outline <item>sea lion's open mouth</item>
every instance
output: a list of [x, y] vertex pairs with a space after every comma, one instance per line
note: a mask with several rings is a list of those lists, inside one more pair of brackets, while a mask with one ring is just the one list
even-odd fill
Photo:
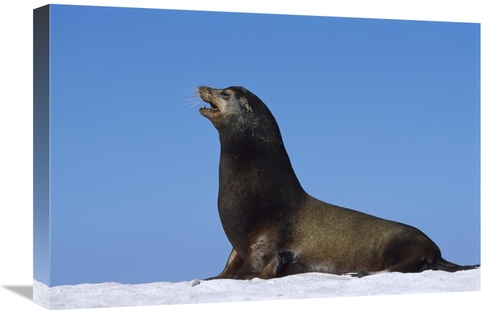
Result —
[[199, 110], [200, 114], [201, 114], [209, 119], [214, 118], [219, 115], [221, 111], [219, 109], [216, 104], [211, 101], [207, 99], [203, 99], [203, 97], [201, 97], [203, 101], [204, 101], [210, 105], [211, 106], [203, 105]]
[[[218, 91], [205, 86], [198, 87], [198, 94], [202, 101], [206, 103], [199, 109], [199, 113], [213, 122], [219, 118], [223, 111], [225, 106], [224, 102], [221, 102], [217, 95], [213, 96]], [[208, 105], [205, 104], [210, 104]]]
[[205, 105], [201, 108], [200, 107], [200, 111], [210, 112], [219, 111], [219, 109], [217, 105], [212, 101], [213, 95], [212, 97], [211, 89], [205, 86], [202, 86], [198, 88], [198, 93], [202, 101], [209, 104], [210, 108]]
[[206, 102], [211, 106], [207, 108], [206, 105], [203, 105], [203, 107], [201, 109], [209, 110], [218, 111], [219, 109], [215, 104], [211, 102]]

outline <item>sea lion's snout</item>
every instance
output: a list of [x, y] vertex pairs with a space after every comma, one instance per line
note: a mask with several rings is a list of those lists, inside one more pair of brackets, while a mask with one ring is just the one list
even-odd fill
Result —
[[198, 93], [200, 97], [203, 101], [207, 103], [211, 103], [212, 97], [211, 90], [210, 88], [205, 86], [202, 86], [198, 88]]
[[214, 118], [220, 113], [220, 104], [218, 104], [216, 99], [214, 99], [213, 93], [213, 89], [209, 87], [203, 86], [202, 86], [198, 88], [198, 93], [200, 97], [204, 102], [209, 104], [211, 106], [207, 107], [205, 104], [202, 108], [199, 109], [200, 114], [206, 117], [214, 122]]
[[217, 110], [218, 108], [216, 104], [214, 103], [212, 99], [213, 99], [211, 90], [209, 87], [201, 86], [200, 88], [199, 86], [198, 93], [199, 95], [202, 100], [207, 103], [210, 104], [211, 108], [208, 108], [205, 106], [204, 105], [202, 109], [206, 109], [210, 110], [212, 109]]

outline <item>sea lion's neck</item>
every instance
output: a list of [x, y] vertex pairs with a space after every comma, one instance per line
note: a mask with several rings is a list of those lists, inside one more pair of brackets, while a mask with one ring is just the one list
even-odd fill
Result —
[[301, 204], [307, 198], [307, 194], [302, 188], [294, 172], [282, 142], [253, 142], [246, 141], [245, 145], [221, 145], [221, 153], [219, 175], [219, 185], [218, 206], [220, 218], [226, 234], [233, 246], [240, 254], [244, 254], [248, 235], [260, 228], [265, 228], [270, 221], [281, 221], [283, 226], [287, 225], [285, 221], [286, 217], [293, 217], [292, 213], [299, 209]]
[[257, 138], [247, 139], [243, 141], [232, 141], [225, 142], [221, 139], [220, 178], [220, 185], [234, 186], [235, 181], [244, 186], [263, 183], [258, 190], [272, 193], [278, 198], [280, 194], [285, 198], [299, 196], [305, 193], [292, 167], [290, 160], [283, 143], [280, 137], [274, 137], [273, 140]]

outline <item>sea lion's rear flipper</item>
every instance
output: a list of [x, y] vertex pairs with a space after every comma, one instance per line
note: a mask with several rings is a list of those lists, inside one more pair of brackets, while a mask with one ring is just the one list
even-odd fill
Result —
[[476, 269], [480, 267], [480, 265], [479, 264], [473, 265], [460, 265], [452, 263], [442, 258], [439, 258], [436, 262], [436, 267], [432, 269], [437, 270], [441, 270], [449, 272], [453, 272], [457, 271], [466, 270]]
[[405, 261], [400, 262], [388, 268], [381, 271], [364, 271], [344, 273], [347, 275], [360, 278], [365, 276], [370, 275], [381, 273], [392, 272], [402, 272], [404, 273], [419, 272], [427, 270], [438, 270], [450, 272], [454, 272], [464, 270], [468, 270], [475, 269], [479, 268], [480, 264], [474, 265], [464, 265], [464, 266], [452, 263], [440, 257], [435, 258], [434, 254], [430, 252], [425, 252], [423, 256], [417, 259], [409, 259]]

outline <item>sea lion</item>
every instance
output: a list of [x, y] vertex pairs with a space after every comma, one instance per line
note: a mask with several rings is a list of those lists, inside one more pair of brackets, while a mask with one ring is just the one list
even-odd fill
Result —
[[461, 266], [444, 260], [437, 245], [421, 231], [408, 225], [379, 218], [353, 210], [325, 203], [309, 195], [302, 187], [295, 174], [284, 146], [278, 124], [268, 108], [258, 97], [243, 87], [232, 87], [217, 89], [204, 86], [198, 88], [199, 97], [211, 106], [199, 108], [199, 112], [213, 123], [219, 134], [221, 149], [219, 172], [218, 210], [223, 228], [233, 248], [223, 271], [216, 278], [250, 279], [257, 277], [265, 279], [307, 272], [320, 272], [336, 274], [349, 274], [359, 277], [380, 272], [418, 272], [429, 269], [451, 271], [470, 269], [478, 266]]

